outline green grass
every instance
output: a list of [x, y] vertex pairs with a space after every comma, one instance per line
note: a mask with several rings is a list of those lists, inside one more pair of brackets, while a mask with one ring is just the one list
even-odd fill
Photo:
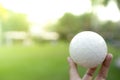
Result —
[[[10, 46], [6, 46], [0, 47], [0, 80], [69, 80], [69, 72], [68, 68], [69, 68], [67, 61], [67, 56], [69, 56], [68, 48], [69, 44], [64, 42], [61, 42], [57, 44], [46, 43], [48, 44], [41, 44], [33, 46], [23, 46], [19, 45], [8, 47]], [[114, 57], [114, 58], [112, 62], [108, 76], [108, 80], [117, 80], [120, 78], [119, 73], [120, 73], [118, 68], [115, 67], [114, 62], [115, 58], [119, 56], [120, 54], [119, 55], [120, 50], [109, 46], [109, 52], [113, 53]], [[79, 72], [83, 77], [83, 75], [85, 72], [85, 68], [83, 68], [79, 66]]]
[[59, 43], [61, 44], [44, 44], [33, 46], [26, 47], [24, 46], [17, 46], [7, 47], [5, 46], [0, 48], [0, 80], [65, 80], [63, 79], [68, 80], [68, 67], [67, 63], [66, 58], [68, 55], [68, 45], [63, 43]]

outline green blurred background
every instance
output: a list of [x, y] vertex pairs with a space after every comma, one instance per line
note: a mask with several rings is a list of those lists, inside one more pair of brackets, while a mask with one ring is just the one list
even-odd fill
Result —
[[[0, 80], [69, 80], [69, 68], [67, 60], [67, 58], [69, 55], [69, 44], [72, 38], [79, 32], [88, 30], [90, 31], [94, 31], [100, 34], [105, 39], [108, 46], [108, 52], [112, 53], [114, 57], [112, 61], [108, 75], [107, 80], [119, 80], [120, 78], [119, 73], [120, 75], [120, 38], [119, 34], [120, 30], [120, 0], [65, 0], [43, 0], [45, 1], [39, 0], [4, 0], [0, 0]], [[86, 71], [86, 69], [80, 66], [79, 65], [78, 69], [81, 76], [83, 76]], [[99, 69], [98, 69], [95, 74], [96, 75]]]

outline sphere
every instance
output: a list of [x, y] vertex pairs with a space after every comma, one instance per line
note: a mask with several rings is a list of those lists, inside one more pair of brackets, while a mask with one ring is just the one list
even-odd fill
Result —
[[70, 43], [69, 49], [70, 53], [70, 57], [72, 58], [75, 63], [87, 68], [92, 68], [97, 66], [103, 62], [107, 54], [107, 46], [105, 41], [98, 33], [90, 31], [84, 31], [82, 32], [81, 32], [76, 35], [73, 38]]

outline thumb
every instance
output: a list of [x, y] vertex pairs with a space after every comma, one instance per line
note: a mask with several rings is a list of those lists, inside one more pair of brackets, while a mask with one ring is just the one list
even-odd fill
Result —
[[77, 70], [77, 66], [69, 56], [68, 58], [68, 62], [70, 67], [69, 72], [70, 76], [70, 80], [81, 80]]

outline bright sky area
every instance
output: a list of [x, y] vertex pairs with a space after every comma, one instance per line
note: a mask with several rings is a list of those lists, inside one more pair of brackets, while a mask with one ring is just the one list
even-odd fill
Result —
[[[42, 25], [48, 22], [53, 22], [55, 21], [64, 15], [64, 13], [69, 12], [74, 13], [72, 14], [78, 15], [82, 14], [86, 12], [90, 12], [92, 7], [91, 8], [91, 4], [90, 0], [0, 0], [0, 4], [1, 4], [6, 8], [7, 8], [16, 12], [20, 12], [25, 13], [28, 15], [28, 19], [32, 22], [36, 23], [36, 24], [38, 23]], [[120, 20], [120, 13], [116, 5], [113, 1], [111, 1], [106, 8], [102, 6], [97, 6], [95, 10], [97, 15], [98, 15], [100, 20], [104, 21], [109, 20], [116, 21]]]

